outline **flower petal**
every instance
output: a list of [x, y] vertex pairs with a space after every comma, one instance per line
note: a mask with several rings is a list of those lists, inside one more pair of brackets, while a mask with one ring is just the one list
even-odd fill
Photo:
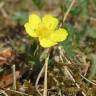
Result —
[[27, 33], [32, 37], [38, 37], [36, 33], [31, 27], [29, 23], [26, 23], [24, 26]]
[[41, 22], [41, 20], [39, 16], [34, 14], [33, 14], [29, 16], [29, 23], [32, 27], [34, 29], [38, 28], [38, 26]]
[[57, 43], [50, 40], [46, 38], [40, 39], [39, 37], [40, 44], [42, 47], [47, 48], [51, 47], [57, 44]]
[[45, 15], [42, 19], [43, 24], [48, 28], [53, 29], [53, 30], [57, 27], [58, 23], [58, 19], [50, 15]]
[[59, 29], [55, 31], [55, 32], [51, 34], [51, 40], [55, 42], [65, 41], [63, 40], [67, 39], [68, 34], [67, 30], [63, 29], [64, 28], [59, 28]]

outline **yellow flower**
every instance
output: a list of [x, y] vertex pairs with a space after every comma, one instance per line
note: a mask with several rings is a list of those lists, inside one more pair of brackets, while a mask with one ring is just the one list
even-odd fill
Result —
[[32, 37], [37, 37], [39, 41], [41, 46], [45, 48], [47, 48], [55, 45], [59, 42], [63, 41], [67, 38], [68, 34], [68, 32], [63, 28], [57, 28], [58, 26], [58, 19], [50, 15], [45, 15], [42, 19], [38, 16], [35, 14], [33, 14], [29, 16], [29, 20], [24, 26], [27, 33]]

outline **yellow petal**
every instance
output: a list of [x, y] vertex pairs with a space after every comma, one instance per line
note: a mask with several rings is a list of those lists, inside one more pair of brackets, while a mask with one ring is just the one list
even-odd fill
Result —
[[46, 39], [48, 38], [44, 38], [40, 39], [39, 37], [40, 44], [42, 47], [47, 48], [51, 47], [57, 44], [56, 42], [51, 42], [53, 41]]
[[57, 27], [58, 23], [58, 19], [50, 15], [45, 15], [42, 19], [43, 24], [48, 28], [53, 29], [53, 30]]
[[63, 40], [67, 39], [68, 34], [67, 30], [63, 29], [64, 28], [59, 28], [59, 29], [52, 33], [51, 36], [51, 40], [55, 42], [65, 41]]
[[41, 20], [39, 16], [34, 14], [33, 14], [29, 16], [29, 23], [32, 27], [34, 29], [38, 28], [38, 26], [41, 22]]
[[32, 37], [38, 37], [36, 33], [31, 27], [29, 23], [26, 23], [24, 26], [27, 33]]

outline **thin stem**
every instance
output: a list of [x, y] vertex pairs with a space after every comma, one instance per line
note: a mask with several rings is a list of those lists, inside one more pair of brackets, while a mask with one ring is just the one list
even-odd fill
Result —
[[45, 69], [44, 83], [44, 89], [43, 96], [47, 96], [47, 75], [48, 63], [50, 53], [50, 49], [45, 50], [47, 51], [48, 55], [49, 56], [45, 59], [45, 63], [42, 68], [39, 74], [38, 73], [37, 81], [36, 79], [35, 85], [36, 89], [40, 96], [42, 96], [41, 92], [38, 90], [38, 83]]
[[44, 63], [45, 67], [45, 71], [44, 84], [44, 89], [43, 96], [47, 96], [47, 76], [48, 64], [50, 52], [51, 49], [47, 49], [48, 56], [47, 57], [45, 61], [45, 65]]
[[49, 54], [48, 55], [48, 56], [45, 61], [45, 72], [44, 85], [44, 89], [43, 96], [47, 96], [47, 72], [48, 66]]

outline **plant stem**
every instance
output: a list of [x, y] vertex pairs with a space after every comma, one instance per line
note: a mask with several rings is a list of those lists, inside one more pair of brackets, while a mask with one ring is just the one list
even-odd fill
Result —
[[50, 49], [47, 50], [48, 54], [48, 55], [45, 61], [45, 65], [44, 63], [45, 67], [45, 71], [44, 84], [44, 89], [43, 96], [47, 96], [47, 76], [48, 64], [49, 57], [50, 51]]

